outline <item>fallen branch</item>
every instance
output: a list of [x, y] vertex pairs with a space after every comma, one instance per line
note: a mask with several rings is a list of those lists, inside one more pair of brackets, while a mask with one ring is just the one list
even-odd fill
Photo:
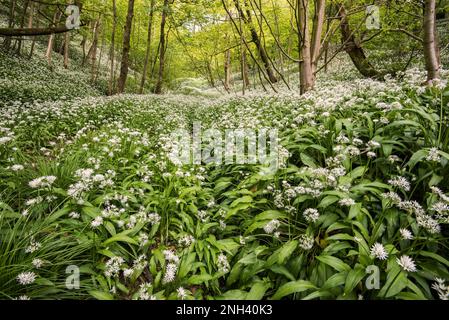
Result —
[[[0, 28], [0, 36], [7, 37], [16, 37], [33, 36], [37, 36], [55, 34], [63, 33], [71, 31], [76, 29], [69, 29], [65, 26], [57, 26], [59, 27], [41, 28]], [[81, 27], [86, 25], [88, 23], [84, 22], [79, 26]]]

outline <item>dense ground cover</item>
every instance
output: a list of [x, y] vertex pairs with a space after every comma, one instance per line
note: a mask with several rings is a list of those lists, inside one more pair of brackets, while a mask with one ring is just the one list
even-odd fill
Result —
[[[95, 90], [64, 79], [51, 78], [49, 87], [37, 85], [29, 91], [23, 83], [11, 83], [13, 76], [5, 76], [1, 86], [2, 105], [0, 111], [0, 293], [2, 298], [194, 299], [282, 299], [379, 299], [384, 298], [417, 299], [447, 298], [449, 200], [449, 142], [448, 111], [449, 93], [444, 84], [429, 88], [421, 87], [425, 74], [413, 69], [395, 79], [380, 82], [343, 76], [320, 81], [315, 90], [300, 97], [292, 92], [226, 97], [215, 99], [178, 95], [96, 97]], [[204, 127], [218, 129], [271, 127], [279, 130], [282, 153], [289, 158], [277, 172], [270, 172], [262, 165], [217, 165], [177, 166], [168, 157], [172, 143], [169, 134], [179, 128], [189, 129], [198, 120]], [[379, 288], [372, 290], [364, 284], [368, 276], [366, 268], [374, 265], [380, 269]], [[73, 289], [67, 288], [67, 279], [75, 269], [80, 271], [81, 284]], [[2, 76], [14, 70], [2, 55]], [[53, 86], [67, 84], [74, 86], [56, 91]], [[43, 64], [34, 71], [41, 74]]]

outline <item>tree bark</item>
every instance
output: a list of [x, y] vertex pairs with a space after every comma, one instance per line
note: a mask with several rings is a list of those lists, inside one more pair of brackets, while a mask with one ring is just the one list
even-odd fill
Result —
[[[33, 1], [31, 2], [29, 18], [28, 23], [28, 27], [30, 30], [33, 26], [34, 14], [34, 3]], [[35, 46], [35, 37], [33, 37], [29, 54], [29, 59], [31, 59], [33, 55]], [[38, 3], [37, 7], [37, 11], [39, 10], [39, 6], [40, 6]], [[37, 24], [39, 21], [39, 19], [37, 19]]]
[[91, 47], [92, 51], [90, 54], [91, 72], [91, 82], [94, 82], [97, 69], [96, 64], [97, 58], [98, 44], [99, 34], [101, 26], [101, 24], [100, 17], [96, 22], [96, 23], [93, 42]]
[[[25, 24], [26, 16], [27, 11], [30, 4], [30, 0], [26, 0], [23, 10], [23, 12], [22, 14], [20, 28], [24, 28]], [[22, 44], [22, 39], [18, 39], [17, 45], [18, 43], [17, 50], [17, 54], [19, 55], [21, 54]]]
[[[12, 0], [10, 4], [9, 12], [8, 17], [8, 29], [12, 29], [14, 25], [14, 19], [16, 3], [16, 0]], [[5, 49], [9, 50], [11, 43], [11, 39], [7, 37], [4, 41], [4, 45]], [[0, 34], [1, 36], [1, 32]]]
[[[231, 51], [229, 48], [225, 51], [224, 56], [224, 89], [229, 93], [230, 93], [230, 89], [231, 83], [230, 85], [231, 77]], [[227, 33], [225, 33], [225, 44], [228, 48], [229, 46], [229, 37]], [[225, 20], [227, 24], [228, 22], [229, 16], [228, 18], [227, 16]]]
[[116, 0], [112, 0], [112, 7], [113, 15], [112, 28], [111, 39], [110, 54], [111, 63], [109, 80], [108, 89], [110, 95], [112, 95], [114, 91], [114, 77], [115, 73], [114, 69], [115, 57], [115, 36], [117, 21], [117, 15]]
[[300, 44], [300, 55], [301, 59], [300, 64], [300, 94], [303, 94], [313, 88], [314, 80], [312, 68], [311, 44], [309, 28], [309, 15], [308, 10], [309, 0], [297, 0], [297, 13], [299, 21], [299, 32], [301, 40]]
[[341, 20], [340, 29], [342, 37], [342, 42], [344, 45], [344, 49], [349, 55], [354, 64], [357, 69], [362, 75], [366, 77], [379, 78], [381, 75], [375, 69], [368, 60], [363, 49], [358, 42], [355, 37], [350, 27], [349, 22], [347, 16], [346, 10], [342, 4], [339, 10], [339, 16]]
[[117, 91], [119, 93], [123, 93], [125, 89], [126, 81], [128, 73], [129, 65], [130, 40], [131, 37], [132, 23], [134, 12], [134, 0], [128, 0], [128, 10], [124, 29], [123, 42], [122, 57], [120, 71], [120, 75], [118, 80]]
[[427, 82], [431, 84], [433, 80], [440, 78], [440, 69], [437, 44], [436, 37], [436, 13], [435, 9], [436, 5], [436, 0], [425, 0], [424, 17], [423, 25], [424, 29], [424, 52], [425, 62], [427, 73]]
[[224, 83], [224, 87], [227, 92], [230, 92], [231, 80], [231, 52], [229, 48], [225, 53], [224, 69], [225, 79]]
[[[36, 36], [49, 35], [54, 37], [55, 34], [58, 34], [72, 31], [72, 29], [68, 29], [65, 25], [63, 26], [43, 28], [0, 28], [0, 36], [10, 37]], [[55, 13], [57, 19], [54, 20], [56, 25], [56, 21], [60, 19], [58, 18], [62, 15], [59, 12]], [[84, 26], [83, 22], [80, 26]]]
[[[56, 32], [52, 32], [48, 33], [50, 34], [47, 47], [46, 53], [46, 57], [49, 65], [51, 65], [51, 61], [52, 53], [54, 45], [54, 41], [55, 33], [58, 33]], [[61, 14], [58, 10], [56, 10], [53, 17], [53, 25], [56, 25], [60, 18]], [[50, 29], [57, 29], [58, 27], [54, 28], [47, 28], [47, 30]], [[67, 30], [66, 26], [62, 27], [59, 27]], [[0, 30], [0, 35], [1, 33], [1, 28]], [[48, 34], [46, 33], [41, 33], [44, 34]]]
[[155, 0], [151, 0], [150, 6], [150, 10], [148, 26], [147, 43], [146, 53], [144, 63], [142, 74], [142, 77], [139, 90], [139, 93], [142, 94], [144, 89], [147, 73], [148, 65], [150, 61], [151, 46], [152, 38], [152, 30], [153, 22], [154, 10]]
[[243, 86], [243, 93], [245, 93], [245, 90], [250, 88], [250, 84], [249, 71], [247, 59], [246, 50], [243, 46], [241, 49], [242, 50], [241, 63]]
[[159, 44], [160, 49], [159, 56], [159, 65], [158, 80], [155, 88], [154, 93], [159, 94], [163, 93], [162, 92], [162, 88], [164, 71], [165, 63], [165, 30], [166, 20], [169, 8], [170, 1], [168, 0], [164, 0], [164, 4], [162, 10], [161, 22], [160, 29], [160, 37], [159, 41], [160, 45]]
[[68, 32], [64, 34], [64, 54], [63, 67], [66, 69], [68, 69], [69, 63], [69, 47], [70, 39], [69, 34]]
[[325, 17], [326, 0], [315, 0], [314, 3], [315, 8], [315, 12], [313, 21], [313, 25], [311, 46], [312, 74], [315, 79], [316, 76], [315, 74], [316, 72], [319, 58], [321, 49], [321, 40], [324, 23]]
[[269, 58], [259, 36], [252, 22], [251, 12], [248, 10], [246, 10], [246, 15], [240, 5], [239, 0], [234, 0], [235, 6], [239, 14], [240, 19], [242, 19], [244, 23], [248, 28], [250, 32], [252, 41], [256, 46], [260, 59], [261, 59], [267, 74], [268, 78], [271, 83], [275, 83], [279, 81], [274, 74]]

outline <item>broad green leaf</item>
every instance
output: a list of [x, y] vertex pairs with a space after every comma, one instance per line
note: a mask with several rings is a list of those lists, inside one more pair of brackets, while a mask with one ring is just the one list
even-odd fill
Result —
[[276, 300], [278, 300], [282, 298], [291, 294], [296, 293], [302, 292], [311, 289], [316, 289], [316, 285], [315, 287], [311, 282], [303, 280], [297, 280], [299, 281], [295, 281], [289, 282], [279, 287], [279, 288], [276, 292], [272, 297], [271, 299]]

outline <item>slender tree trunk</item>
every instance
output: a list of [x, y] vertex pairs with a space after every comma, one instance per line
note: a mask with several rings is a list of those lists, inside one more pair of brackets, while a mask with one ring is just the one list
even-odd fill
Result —
[[225, 79], [224, 83], [224, 87], [227, 92], [230, 92], [231, 82], [231, 52], [229, 48], [225, 53], [224, 70]]
[[66, 69], [68, 69], [69, 63], [69, 49], [70, 37], [68, 32], [64, 34], [64, 54], [63, 67]]
[[[29, 17], [28, 24], [28, 28], [30, 28], [30, 30], [33, 26], [34, 14], [34, 3], [35, 2], [31, 1]], [[28, 58], [31, 59], [33, 55], [34, 51], [35, 43], [35, 37], [33, 37], [33, 39], [31, 43], [31, 46]], [[39, 11], [39, 3], [37, 6], [37, 11]], [[36, 22], [38, 25], [39, 20], [38, 18]]]
[[146, 53], [144, 63], [142, 74], [142, 77], [139, 90], [139, 93], [142, 94], [144, 89], [146, 79], [147, 75], [147, 71], [150, 60], [151, 47], [152, 37], [152, 30], [153, 22], [154, 10], [155, 0], [151, 0], [150, 6], [150, 10], [148, 26], [147, 43]]
[[83, 60], [83, 66], [84, 64], [85, 59], [86, 61], [86, 47], [87, 37], [84, 35], [83, 34], [82, 40], [80, 44], [81, 48], [82, 46], [83, 57], [82, 62]]
[[92, 32], [93, 36], [92, 43], [85, 58], [85, 61], [90, 60], [91, 64], [93, 58], [96, 62], [96, 57], [92, 56], [94, 55], [94, 51], [96, 53], [98, 45], [98, 40], [100, 28], [100, 17], [94, 22]]
[[124, 29], [123, 42], [122, 57], [120, 71], [120, 75], [118, 81], [117, 89], [118, 93], [123, 93], [125, 90], [126, 81], [128, 73], [129, 65], [130, 40], [131, 37], [132, 23], [134, 12], [134, 0], [128, 0], [128, 10]]
[[242, 49], [242, 58], [241, 56], [242, 62], [241, 60], [242, 66], [242, 71], [243, 87], [244, 89], [242, 90], [249, 89], [250, 87], [250, 83], [249, 70], [247, 58], [246, 50], [243, 46]]
[[[232, 50], [228, 49], [225, 51], [224, 58], [224, 89], [229, 93], [230, 93], [230, 89], [231, 83], [230, 85], [231, 75], [231, 51]], [[229, 37], [227, 33], [225, 33], [225, 45], [229, 47]], [[226, 17], [226, 24], [229, 18], [230, 17]]]
[[428, 83], [432, 83], [433, 80], [440, 78], [440, 69], [437, 44], [436, 37], [436, 13], [435, 9], [436, 5], [436, 0], [426, 0], [425, 3], [423, 27], [424, 25], [424, 54], [427, 73], [427, 79]]
[[[51, 65], [52, 51], [53, 51], [55, 34], [50, 34], [47, 47], [46, 53], [46, 57], [49, 65]], [[53, 17], [53, 25], [56, 25], [60, 18], [61, 14], [58, 10], [56, 10]]]
[[[10, 4], [8, 18], [8, 28], [13, 28], [14, 24], [14, 20], [16, 4], [16, 0], [12, 0]], [[5, 49], [9, 50], [9, 49], [11, 45], [11, 39], [8, 37], [6, 37], [3, 44], [5, 48]]]
[[207, 61], [206, 64], [207, 73], [208, 77], [209, 81], [208, 79], [210, 85], [215, 88], [215, 81], [212, 70], [211, 63], [210, 61]]
[[96, 83], [98, 76], [101, 70], [101, 60], [102, 60], [105, 43], [105, 31], [103, 27], [101, 41], [100, 52], [98, 61], [97, 66], [95, 71], [94, 76], [93, 82]]
[[239, 0], [234, 0], [234, 4], [238, 11], [240, 19], [242, 19], [244, 23], [248, 28], [250, 32], [252, 41], [256, 46], [260, 59], [261, 59], [267, 74], [268, 78], [271, 83], [275, 83], [279, 81], [278, 80], [275, 75], [268, 56], [261, 40], [258, 33], [253, 24], [250, 9], [246, 10], [246, 15], [240, 5]]
[[355, 37], [350, 27], [349, 22], [347, 16], [346, 10], [342, 4], [339, 10], [339, 15], [341, 20], [340, 29], [342, 37], [342, 41], [345, 50], [349, 55], [354, 64], [357, 69], [363, 76], [368, 77], [379, 78], [380, 75], [371, 64], [368, 60], [363, 49], [358, 42]]
[[299, 21], [299, 33], [302, 40], [300, 44], [300, 53], [301, 57], [300, 66], [300, 94], [303, 94], [313, 88], [313, 77], [312, 62], [310, 38], [309, 27], [309, 17], [308, 10], [309, 0], [298, 0], [297, 4], [297, 8]]
[[[23, 12], [22, 14], [20, 28], [24, 28], [25, 24], [27, 11], [30, 4], [30, 0], [26, 0], [23, 10]], [[21, 54], [22, 44], [22, 39], [19, 39], [17, 43], [17, 54], [19, 55]]]
[[112, 0], [113, 19], [112, 24], [111, 42], [110, 51], [111, 66], [110, 69], [109, 83], [108, 86], [109, 94], [112, 95], [114, 91], [114, 79], [115, 71], [114, 73], [115, 53], [115, 36], [117, 21], [117, 15], [116, 0]]
[[99, 17], [98, 19], [95, 23], [94, 32], [94, 36], [91, 48], [89, 51], [88, 56], [90, 58], [91, 68], [91, 80], [93, 83], [95, 79], [96, 69], [97, 54], [98, 44], [99, 33], [101, 26], [101, 22]]
[[315, 80], [319, 57], [321, 49], [321, 40], [324, 23], [325, 17], [326, 0], [315, 0], [314, 2], [315, 8], [315, 12], [313, 21], [313, 25], [311, 47], [311, 54], [312, 70], [312, 74]]
[[[324, 70], [327, 74], [328, 68], [328, 63], [329, 45], [330, 41], [326, 41], [324, 45], [325, 45], [324, 52]], [[329, 34], [328, 33], [330, 29], [331, 21], [330, 19], [326, 19], [326, 29], [325, 34]], [[332, 14], [333, 10], [333, 4], [331, 4], [328, 10], [328, 16], [330, 16]]]
[[154, 92], [157, 94], [161, 94], [162, 92], [163, 77], [164, 73], [165, 61], [165, 30], [166, 20], [168, 13], [170, 0], [164, 0], [164, 5], [162, 11], [160, 30], [160, 37], [159, 44], [160, 42], [159, 62], [159, 66], [158, 79]]

